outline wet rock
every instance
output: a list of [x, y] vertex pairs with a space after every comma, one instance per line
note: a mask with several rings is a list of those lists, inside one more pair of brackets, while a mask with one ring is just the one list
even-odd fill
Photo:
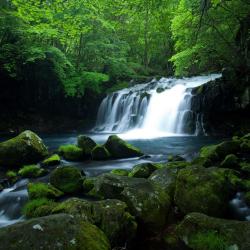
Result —
[[82, 175], [80, 170], [74, 167], [68, 166], [62, 166], [64, 167], [59, 167], [54, 170], [51, 174], [50, 178], [50, 182], [52, 185], [60, 190], [65, 193], [74, 193], [80, 191], [82, 187]]
[[47, 170], [46, 170], [42, 168], [38, 165], [28, 165], [23, 167], [18, 171], [18, 175], [19, 175], [24, 178], [36, 178], [46, 175], [48, 173]]
[[156, 165], [155, 165], [151, 163], [141, 163], [143, 164], [139, 164], [133, 167], [131, 171], [128, 176], [130, 177], [143, 178], [147, 178], [157, 169]]
[[114, 169], [110, 172], [113, 174], [121, 176], [128, 176], [130, 172], [130, 171], [123, 169]]
[[135, 237], [137, 228], [137, 224], [134, 218], [128, 211], [127, 204], [119, 200], [88, 201], [76, 198], [72, 198], [58, 205], [53, 211], [53, 213], [67, 213], [73, 215], [81, 220], [87, 221], [93, 224], [98, 226], [106, 235], [109, 239], [112, 246], [124, 246], [126, 242], [130, 241]]
[[250, 222], [237, 221], [214, 218], [200, 213], [192, 213], [187, 215], [179, 226], [177, 230], [178, 235], [181, 240], [190, 248], [195, 250], [206, 249], [235, 249], [246, 250], [250, 249]]
[[221, 217], [226, 216], [228, 208], [229, 201], [233, 191], [236, 187], [234, 185], [234, 180], [238, 177], [234, 175], [234, 171], [229, 169], [215, 168], [192, 167], [188, 167], [179, 171], [176, 182], [175, 199], [176, 204], [182, 213], [185, 214], [192, 212], [199, 212], [204, 213], [208, 215]]
[[111, 158], [111, 156], [109, 152], [105, 147], [105, 146], [104, 146], [99, 145], [95, 146], [91, 153], [91, 156], [93, 160], [97, 160], [98, 161], [103, 160], [107, 160]]
[[4, 142], [0, 143], [0, 165], [6, 167], [18, 167], [24, 165], [36, 163], [44, 159], [48, 155], [48, 151], [41, 138], [31, 131], [25, 131], [16, 137]]
[[111, 136], [110, 136], [104, 146], [105, 146], [110, 153], [113, 158], [125, 158], [138, 157], [143, 155], [143, 153], [137, 148], [129, 144], [117, 136], [115, 135]]
[[42, 164], [44, 166], [52, 166], [59, 165], [61, 160], [59, 155], [57, 154], [55, 154], [51, 156], [43, 161]]
[[86, 156], [90, 156], [91, 155], [91, 151], [97, 146], [96, 142], [89, 137], [84, 135], [79, 135], [77, 139], [78, 140], [78, 144], [77, 142], [79, 148], [81, 148]]
[[0, 239], [1, 243], [0, 248], [2, 250], [23, 250], [46, 249], [60, 249], [65, 250], [72, 249], [87, 250], [91, 249], [100, 250], [111, 250], [110, 245], [108, 240], [103, 232], [95, 226], [87, 222], [80, 221], [72, 216], [64, 214], [59, 214], [26, 221], [0, 229]]
[[72, 161], [80, 161], [84, 159], [84, 155], [83, 150], [75, 145], [66, 145], [59, 147], [58, 152], [65, 160]]

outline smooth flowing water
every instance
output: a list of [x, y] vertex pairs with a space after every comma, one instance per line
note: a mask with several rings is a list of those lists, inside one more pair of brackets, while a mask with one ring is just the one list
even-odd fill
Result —
[[219, 74], [210, 74], [212, 75], [178, 79], [174, 78], [163, 78], [158, 81], [154, 80], [145, 84], [140, 84], [108, 95], [101, 104], [98, 112], [96, 125], [93, 131], [108, 133], [117, 133], [122, 134], [122, 137], [127, 139], [138, 138], [150, 138], [170, 136], [176, 135], [205, 133], [205, 131], [200, 131], [203, 127], [199, 118], [199, 114], [196, 114], [191, 111], [192, 88], [200, 86], [222, 76]]

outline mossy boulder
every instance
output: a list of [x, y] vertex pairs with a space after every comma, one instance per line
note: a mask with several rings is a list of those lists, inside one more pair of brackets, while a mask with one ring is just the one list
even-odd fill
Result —
[[236, 155], [232, 154], [229, 155], [228, 154], [222, 162], [221, 162], [220, 166], [223, 168], [232, 168], [237, 169], [239, 165], [238, 162], [238, 157]]
[[90, 191], [94, 188], [94, 183], [96, 180], [96, 178], [94, 177], [85, 177], [83, 180], [83, 185], [82, 183], [84, 193], [88, 193]]
[[126, 142], [117, 136], [115, 135], [111, 135], [113, 136], [110, 136], [104, 146], [105, 146], [110, 153], [113, 158], [125, 158], [138, 157], [143, 155], [143, 153], [137, 148]]
[[232, 154], [236, 154], [240, 149], [240, 145], [238, 141], [225, 141], [221, 143], [220, 144], [207, 146], [201, 148], [200, 153], [200, 157], [204, 159], [205, 159], [204, 166], [211, 166], [223, 160], [227, 155]]
[[102, 231], [95, 226], [87, 222], [81, 221], [69, 215], [63, 214], [58, 214], [26, 221], [0, 229], [0, 239], [1, 243], [0, 248], [2, 250], [24, 250], [45, 249], [76, 250], [110, 250], [111, 248], [108, 239]]
[[98, 226], [106, 235], [109, 239], [112, 246], [123, 246], [135, 237], [137, 229], [137, 224], [134, 218], [128, 211], [127, 204], [119, 200], [112, 200], [94, 201], [90, 201], [74, 198], [72, 198], [58, 205], [53, 211], [53, 213], [67, 213], [79, 218], [79, 220], [87, 221], [93, 224]]
[[193, 167], [189, 167], [179, 171], [176, 182], [175, 198], [175, 203], [183, 214], [187, 214], [191, 212], [199, 212], [204, 213], [208, 215], [215, 216], [225, 216], [228, 209], [228, 204], [236, 184], [235, 185], [234, 180], [238, 177], [234, 175], [234, 171], [229, 169], [225, 169], [212, 167], [213, 168]]
[[177, 229], [177, 233], [180, 239], [190, 248], [196, 250], [220, 250], [233, 249], [246, 250], [250, 249], [250, 222], [237, 221], [221, 219], [210, 217], [206, 215], [198, 213], [191, 213], [186, 216]]
[[50, 200], [46, 198], [38, 198], [40, 199], [36, 199], [30, 200], [26, 203], [22, 209], [23, 216], [24, 214], [26, 218], [35, 218], [39, 217], [46, 216], [52, 213], [52, 210], [56, 207], [56, 203], [52, 200]]
[[37, 182], [35, 183], [29, 183], [28, 186], [28, 191], [29, 199], [41, 199], [39, 198], [55, 199], [61, 197], [63, 194], [63, 192], [62, 192], [51, 185], [46, 183], [43, 183]]
[[74, 145], [68, 144], [70, 145], [64, 145], [59, 147], [58, 152], [65, 160], [72, 161], [80, 161], [84, 159], [84, 155], [83, 150], [75, 145]]
[[130, 171], [123, 169], [114, 169], [110, 172], [113, 174], [121, 176], [128, 176], [130, 172]]
[[104, 146], [99, 145], [95, 146], [91, 153], [91, 156], [93, 160], [98, 160], [96, 161], [103, 160], [107, 160], [111, 158], [111, 156], [109, 152], [105, 147], [105, 146]]
[[48, 151], [41, 138], [37, 135], [31, 131], [25, 131], [16, 137], [4, 142], [0, 143], [0, 165], [6, 167], [19, 167], [25, 165], [37, 163], [42, 160], [48, 155]]
[[21, 176], [18, 176], [17, 172], [10, 170], [8, 171], [7, 171], [5, 175], [6, 175], [6, 177], [11, 184], [12, 182], [12, 184], [18, 181], [20, 177]]
[[77, 144], [79, 148], [81, 148], [86, 156], [91, 156], [91, 153], [93, 149], [97, 146], [96, 142], [89, 137], [84, 135], [79, 135], [77, 139]]
[[180, 163], [175, 162], [171, 162], [171, 164], [167, 164], [166, 166], [159, 169], [153, 172], [149, 178], [149, 180], [155, 183], [160, 186], [167, 192], [168, 192], [171, 197], [172, 198], [173, 198], [175, 190], [177, 176], [179, 171], [184, 168], [188, 165], [188, 163], [184, 164], [184, 162]]
[[59, 155], [57, 154], [53, 154], [53, 155], [43, 161], [42, 164], [44, 166], [52, 166], [59, 165], [61, 160]]
[[62, 166], [64, 167], [60, 167], [56, 168], [51, 174], [50, 179], [51, 186], [52, 185], [58, 189], [65, 193], [74, 193], [80, 191], [82, 187], [82, 175], [80, 170], [75, 167], [67, 166]]
[[40, 165], [27, 165], [29, 166], [24, 166], [18, 171], [18, 175], [19, 175], [24, 178], [36, 178], [46, 175], [48, 172], [44, 169], [39, 166]]
[[96, 178], [95, 189], [96, 193], [105, 198], [112, 198], [119, 199], [125, 202], [128, 206], [130, 213], [135, 216], [140, 226], [143, 226], [145, 232], [153, 233], [158, 231], [162, 229], [165, 224], [166, 220], [170, 207], [170, 198], [168, 194], [162, 189], [158, 186], [146, 179], [142, 178], [134, 178], [123, 176], [119, 176], [112, 174], [104, 174]]
[[150, 163], [141, 163], [143, 164], [139, 164], [133, 167], [131, 171], [128, 176], [130, 177], [143, 178], [148, 178], [157, 168], [154, 164]]

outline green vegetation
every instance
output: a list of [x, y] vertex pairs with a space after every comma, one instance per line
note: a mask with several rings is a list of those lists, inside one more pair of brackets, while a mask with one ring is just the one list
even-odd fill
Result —
[[65, 146], [60, 146], [58, 150], [59, 154], [63, 156], [66, 160], [73, 161], [78, 161], [83, 159], [84, 154], [82, 149], [74, 145], [63, 145]]
[[29, 166], [25, 166], [21, 168], [18, 172], [19, 175], [25, 178], [35, 178], [45, 175], [47, 173], [46, 170], [45, 170], [37, 165], [27, 165]]
[[210, 232], [198, 233], [192, 236], [190, 240], [191, 241], [190, 244], [191, 248], [195, 250], [226, 250], [228, 246], [226, 243], [225, 239], [217, 233], [212, 231]]

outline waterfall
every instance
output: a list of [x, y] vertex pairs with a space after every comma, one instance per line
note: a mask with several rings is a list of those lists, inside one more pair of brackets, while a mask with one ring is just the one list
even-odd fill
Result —
[[198, 124], [198, 120], [202, 119], [195, 114], [190, 110], [191, 106], [192, 93], [191, 95], [192, 88], [197, 87], [207, 82], [215, 79], [221, 76], [220, 74], [211, 74], [213, 75], [178, 79], [176, 78], [163, 78], [158, 81], [154, 80], [144, 84], [139, 84], [134, 86], [108, 95], [102, 102], [99, 108], [96, 125], [94, 129], [95, 132], [114, 133], [125, 133], [129, 137], [136, 138], [140, 137], [144, 138], [186, 134], [198, 134], [197, 130], [203, 129], [203, 124]]

